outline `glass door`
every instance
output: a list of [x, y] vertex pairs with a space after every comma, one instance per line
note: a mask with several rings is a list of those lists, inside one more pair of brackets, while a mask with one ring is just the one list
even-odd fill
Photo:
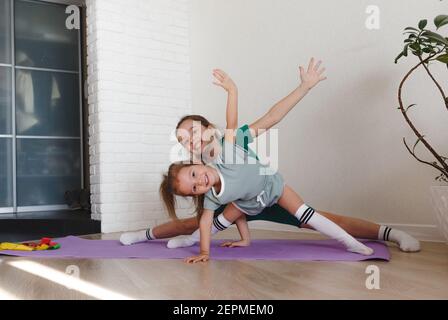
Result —
[[12, 212], [14, 204], [13, 197], [13, 191], [14, 187], [13, 182], [13, 139], [12, 110], [13, 82], [12, 47], [12, 23], [11, 18], [12, 6], [12, 2], [8, 0], [0, 0], [0, 213]]
[[[54, 210], [68, 208], [64, 203], [64, 191], [82, 188], [82, 139], [80, 37], [80, 30], [66, 28], [65, 23], [68, 16], [64, 5], [31, 0], [0, 0], [1, 13], [0, 32], [0, 57], [4, 62], [0, 76], [0, 212], [17, 212]], [[9, 19], [9, 23], [3, 22]]]

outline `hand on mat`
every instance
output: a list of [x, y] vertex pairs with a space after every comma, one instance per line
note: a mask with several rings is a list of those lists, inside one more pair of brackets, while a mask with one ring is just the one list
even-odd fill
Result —
[[223, 247], [227, 247], [231, 248], [238, 247], [245, 247], [250, 246], [250, 241], [242, 240], [233, 242], [231, 241], [222, 243], [220, 246]]
[[228, 92], [237, 90], [236, 84], [234, 82], [225, 72], [219, 69], [214, 69], [213, 71], [213, 75], [217, 81], [215, 81], [212, 83], [223, 88]]
[[304, 67], [300, 66], [299, 69], [300, 71], [301, 85], [304, 86], [309, 89], [313, 88], [313, 87], [321, 81], [328, 79], [322, 75], [324, 74], [325, 68], [320, 68], [321, 63], [320, 59], [316, 64], [314, 58], [311, 58], [310, 62], [309, 63], [308, 68], [305, 73]]
[[189, 263], [206, 262], [209, 260], [209, 255], [207, 254], [199, 254], [201, 255], [189, 257], [184, 259], [184, 262]]

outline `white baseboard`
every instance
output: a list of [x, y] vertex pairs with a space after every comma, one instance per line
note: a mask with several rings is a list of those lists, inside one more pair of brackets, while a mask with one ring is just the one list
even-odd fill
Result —
[[382, 225], [386, 225], [403, 231], [408, 233], [419, 240], [423, 241], [436, 242], [446, 242], [438, 229], [437, 225], [425, 225], [407, 224], [381, 223]]
[[[403, 231], [408, 233], [414, 237], [422, 241], [439, 242], [445, 242], [444, 238], [440, 233], [436, 225], [424, 225], [406, 224], [384, 223], [380, 223], [380, 224], [389, 226]], [[315, 232], [310, 230], [304, 229], [299, 229], [293, 226], [280, 224], [267, 221], [251, 221], [249, 224], [251, 229], [265, 230], [278, 231], [301, 232]]]

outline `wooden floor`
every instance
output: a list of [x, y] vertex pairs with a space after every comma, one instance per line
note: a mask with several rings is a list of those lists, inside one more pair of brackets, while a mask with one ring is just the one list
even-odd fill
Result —
[[[187, 265], [179, 260], [37, 260], [17, 258], [1, 258], [0, 263], [0, 299], [255, 299], [448, 299], [448, 244], [427, 242], [422, 244], [422, 251], [418, 253], [403, 253], [394, 246], [390, 246], [392, 258], [390, 262], [373, 261], [361, 262], [302, 262], [280, 261], [211, 261], [207, 264]], [[252, 230], [253, 238], [280, 238], [317, 239], [320, 235], [288, 232], [264, 231]], [[366, 267], [374, 264], [380, 269], [380, 290], [370, 290], [366, 288]], [[228, 230], [220, 234], [220, 238], [229, 238], [236, 237], [236, 230]], [[94, 235], [89, 238], [117, 239], [119, 234]]]

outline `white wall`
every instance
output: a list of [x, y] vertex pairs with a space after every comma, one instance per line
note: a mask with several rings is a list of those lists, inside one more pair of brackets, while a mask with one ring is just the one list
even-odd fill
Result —
[[[280, 169], [289, 184], [311, 205], [319, 209], [391, 224], [397, 224], [422, 238], [438, 238], [429, 197], [429, 186], [436, 184], [434, 177], [439, 173], [416, 162], [407, 152], [402, 143], [402, 137], [407, 137], [412, 145], [415, 140], [397, 109], [397, 88], [402, 77], [416, 60], [412, 58], [395, 65], [393, 60], [402, 48], [402, 30], [408, 26], [415, 26], [421, 18], [433, 19], [438, 14], [446, 13], [446, 1], [428, 0], [390, 1], [340, 0], [336, 1], [260, 0], [192, 0], [191, 33], [192, 107], [194, 113], [202, 114], [219, 125], [225, 125], [225, 93], [212, 84], [211, 69], [221, 67], [234, 78], [240, 88], [240, 124], [253, 121], [298, 84], [298, 65], [307, 63], [311, 56], [321, 58], [327, 68], [328, 80], [314, 89], [278, 127], [280, 136]], [[405, 97], [407, 104], [416, 103], [420, 104], [411, 114], [431, 142], [444, 154], [448, 155], [448, 116], [435, 88], [422, 71], [406, 86]], [[366, 7], [372, 4], [380, 7], [380, 30], [365, 29]], [[441, 83], [447, 84], [446, 68], [439, 67], [436, 71]]]
[[87, 0], [87, 18], [89, 118], [92, 206], [93, 218], [102, 220], [102, 232], [109, 232], [141, 229], [161, 222], [167, 219], [158, 194], [161, 173], [166, 170], [169, 162], [169, 152], [172, 145], [168, 139], [180, 116], [191, 112], [191, 100], [188, 26], [189, 12], [189, 2], [184, 0]]

